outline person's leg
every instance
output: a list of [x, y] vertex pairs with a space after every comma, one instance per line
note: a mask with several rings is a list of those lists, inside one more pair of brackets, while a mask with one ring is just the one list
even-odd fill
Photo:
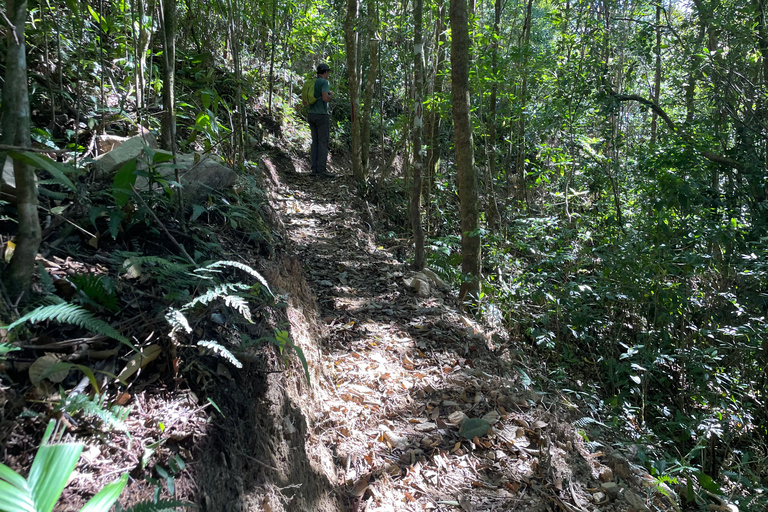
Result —
[[318, 115], [318, 119], [316, 121], [316, 128], [318, 141], [316, 167], [317, 172], [324, 173], [326, 172], [329, 142], [330, 124], [330, 116], [326, 115]]
[[310, 168], [312, 172], [316, 172], [318, 169], [318, 128], [316, 122], [316, 114], [308, 114], [308, 118], [312, 141], [310, 151]]

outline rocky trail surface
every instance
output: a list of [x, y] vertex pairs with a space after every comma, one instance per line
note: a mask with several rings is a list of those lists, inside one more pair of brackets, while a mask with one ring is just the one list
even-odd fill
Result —
[[[570, 422], [586, 416], [560, 392], [535, 392], [526, 372], [536, 371], [522, 349], [487, 330], [460, 311], [455, 290], [434, 288], [422, 296], [405, 284], [414, 273], [376, 240], [376, 209], [357, 197], [351, 178], [342, 176], [334, 180], [311, 177], [299, 162], [280, 154], [262, 160], [276, 185], [271, 192], [272, 204], [284, 226], [293, 260], [298, 261], [316, 299], [321, 348], [309, 358], [314, 380], [305, 395], [306, 435], [307, 454], [317, 445], [331, 452], [334, 468], [325, 467], [327, 481], [316, 492], [333, 494], [334, 502], [348, 510], [387, 511], [617, 511], [674, 510], [647, 474], [607, 446], [586, 442], [585, 433]], [[282, 504], [290, 510], [290, 500], [283, 491]]]

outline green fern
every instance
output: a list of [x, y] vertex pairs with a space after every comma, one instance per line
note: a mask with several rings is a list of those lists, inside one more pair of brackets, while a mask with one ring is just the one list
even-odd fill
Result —
[[242, 368], [242, 364], [231, 352], [221, 345], [215, 341], [211, 340], [202, 340], [197, 342], [197, 345], [204, 349], [206, 349], [221, 357], [225, 359], [238, 368]]
[[573, 425], [578, 428], [583, 428], [591, 424], [595, 424], [601, 426], [606, 427], [606, 425], [593, 418], [589, 417], [583, 417], [573, 422]]
[[9, 352], [21, 350], [21, 348], [14, 346], [10, 343], [6, 342], [7, 343], [0, 343], [0, 361], [6, 360], [6, 356]]
[[92, 397], [84, 394], [67, 395], [55, 409], [73, 415], [81, 413], [87, 417], [98, 418], [103, 424], [112, 429], [123, 431], [128, 431], [125, 422], [130, 412], [130, 407], [124, 407], [117, 405], [107, 406], [105, 397], [101, 397], [97, 394]]
[[128, 509], [118, 509], [126, 512], [176, 512], [176, 509], [180, 507], [189, 508], [195, 508], [193, 504], [176, 500], [159, 500], [155, 502], [150, 502], [150, 501], [139, 503]]
[[79, 274], [68, 277], [68, 280], [76, 286], [87, 303], [98, 307], [102, 307], [114, 313], [119, 310], [119, 305], [118, 298], [114, 291], [114, 284], [108, 277], [94, 274]]
[[40, 277], [40, 283], [42, 291], [44, 295], [49, 296], [55, 294], [56, 290], [52, 278], [41, 262], [38, 262], [38, 269]]
[[188, 321], [182, 312], [178, 310], [171, 308], [166, 315], [166, 320], [171, 324], [173, 332], [182, 329], [188, 334], [192, 332], [192, 329]]
[[264, 277], [258, 272], [249, 266], [239, 262], [221, 260], [202, 268], [196, 269], [195, 272], [220, 272], [221, 267], [231, 267], [239, 269], [256, 278], [273, 297], [274, 295], [270, 288], [268, 283]]
[[10, 331], [19, 326], [24, 324], [28, 321], [32, 323], [53, 320], [62, 323], [72, 324], [109, 337], [129, 346], [132, 350], [137, 351], [136, 347], [127, 338], [121, 334], [109, 324], [93, 316], [90, 312], [79, 306], [69, 303], [57, 304], [39, 307], [23, 316], [8, 326], [0, 327]]
[[173, 283], [173, 287], [177, 288], [186, 284], [194, 285], [195, 281], [189, 278], [192, 265], [181, 259], [172, 257], [166, 258], [158, 256], [149, 256], [127, 251], [118, 251], [113, 255], [113, 260], [120, 268], [124, 269], [132, 265], [136, 265], [162, 283]]
[[191, 309], [199, 304], [206, 305], [219, 298], [223, 299], [226, 305], [233, 308], [246, 318], [250, 322], [252, 323], [251, 313], [246, 300], [238, 295], [233, 295], [230, 293], [239, 290], [249, 290], [250, 286], [240, 283], [223, 283], [209, 290], [203, 295], [197, 297], [182, 307], [182, 311]]

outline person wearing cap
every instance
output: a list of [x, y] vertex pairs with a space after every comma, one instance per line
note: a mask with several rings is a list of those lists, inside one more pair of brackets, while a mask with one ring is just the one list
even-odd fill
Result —
[[329, 80], [330, 68], [327, 63], [320, 63], [317, 67], [317, 77], [315, 84], [314, 96], [318, 99], [308, 108], [308, 120], [312, 137], [312, 141], [310, 153], [311, 171], [313, 175], [321, 177], [334, 177], [326, 170], [329, 141], [330, 127], [330, 114], [328, 110], [328, 104], [335, 95], [331, 92]]

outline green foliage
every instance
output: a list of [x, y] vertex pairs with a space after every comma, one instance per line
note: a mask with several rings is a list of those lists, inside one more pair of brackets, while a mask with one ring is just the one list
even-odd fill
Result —
[[114, 282], [108, 277], [103, 275], [87, 274], [74, 274], [67, 279], [77, 287], [79, 297], [84, 304], [91, 306], [99, 310], [105, 309], [112, 313], [116, 313], [119, 309], [119, 301], [114, 289]]
[[20, 350], [20, 348], [12, 345], [9, 341], [5, 343], [0, 343], [0, 361], [7, 359], [7, 354], [11, 352]]
[[68, 303], [63, 303], [45, 306], [41, 306], [28, 313], [4, 328], [10, 331], [28, 322], [35, 323], [53, 320], [62, 323], [75, 325], [96, 333], [115, 339], [128, 346], [133, 350], [136, 350], [133, 344], [125, 337], [104, 321], [94, 317], [91, 313], [79, 306]]
[[101, 396], [96, 394], [92, 397], [86, 394], [67, 394], [61, 391], [62, 398], [60, 403], [56, 406], [56, 410], [67, 413], [73, 416], [79, 413], [88, 418], [98, 418], [107, 428], [123, 431], [127, 431], [127, 427], [124, 423], [130, 413], [130, 408], [117, 405], [118, 404], [108, 405], [105, 395]]
[[242, 368], [242, 363], [227, 349], [215, 341], [211, 340], [201, 340], [197, 342], [198, 346], [221, 357], [237, 368]]
[[293, 343], [293, 342], [288, 331], [276, 329], [274, 335], [261, 338], [257, 341], [261, 342], [265, 341], [277, 346], [281, 355], [287, 350], [293, 350], [296, 354], [300, 361], [304, 370], [307, 382], [311, 384], [310, 375], [308, 369], [308, 364], [302, 349]]
[[[49, 443], [54, 432], [55, 420], [48, 424], [40, 447], [33, 461], [29, 476], [26, 480], [5, 465], [0, 463], [0, 512], [51, 512], [59, 498], [76, 465], [84, 446], [79, 443], [63, 443], [55, 441]], [[98, 493], [82, 508], [80, 512], [107, 512], [116, 500], [127, 482], [127, 474], [123, 474], [120, 479], [106, 486]]]
[[177, 512], [178, 509], [182, 507], [187, 508], [194, 508], [193, 504], [177, 500], [160, 499], [155, 502], [145, 502], [137, 504], [127, 509], [118, 509], [127, 512]]

